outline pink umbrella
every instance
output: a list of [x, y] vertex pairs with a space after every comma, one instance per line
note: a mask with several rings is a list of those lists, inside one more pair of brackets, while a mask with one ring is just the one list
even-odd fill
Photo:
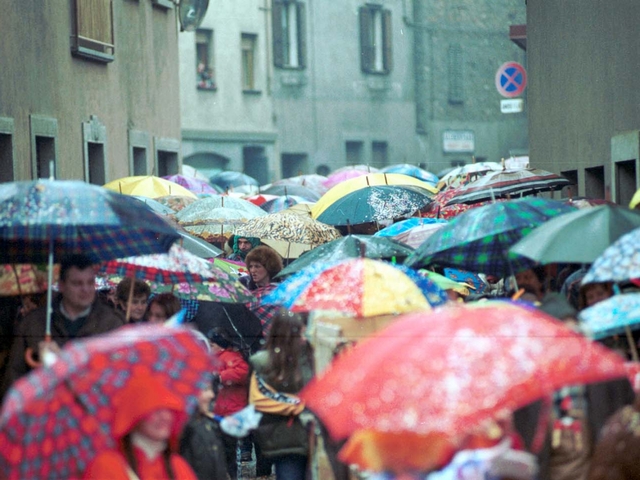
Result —
[[219, 192], [207, 182], [198, 178], [190, 177], [178, 174], [167, 176], [161, 177], [178, 184], [184, 187], [190, 191], [197, 194], [204, 193], [209, 193], [218, 194]]
[[368, 174], [369, 172], [366, 171], [353, 169], [354, 170], [346, 170], [339, 172], [335, 172], [327, 177], [327, 179], [322, 182], [323, 185], [327, 190], [340, 183], [347, 180]]

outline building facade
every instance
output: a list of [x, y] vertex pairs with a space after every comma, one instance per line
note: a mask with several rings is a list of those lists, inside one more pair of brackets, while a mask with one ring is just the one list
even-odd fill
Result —
[[564, 175], [575, 183], [579, 194], [596, 198], [609, 198], [626, 206], [639, 185], [640, 129], [640, 39], [637, 34], [637, 21], [640, 17], [640, 3], [632, 0], [613, 0], [604, 4], [596, 0], [551, 2], [527, 0], [527, 46], [529, 69], [529, 129], [531, 141], [530, 158], [535, 165]]
[[166, 175], [180, 170], [180, 127], [178, 59], [178, 27], [174, 4], [167, 0], [116, 1], [110, 0], [68, 0], [61, 2], [24, 1], [5, 3], [0, 20], [3, 42], [0, 52], [0, 149], [0, 181], [23, 180], [51, 176], [62, 179], [81, 179], [100, 185], [116, 178], [136, 174]]
[[219, 170], [243, 171], [265, 185], [279, 174], [276, 162], [276, 132], [271, 88], [272, 78], [270, 38], [270, 6], [267, 0], [216, 0], [211, 2], [201, 25], [195, 32], [183, 32], [180, 36], [180, 67], [181, 89], [182, 149], [184, 162], [210, 175]]

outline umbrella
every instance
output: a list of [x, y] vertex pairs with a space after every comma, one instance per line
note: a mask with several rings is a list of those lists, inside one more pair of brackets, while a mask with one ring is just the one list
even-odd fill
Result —
[[171, 293], [184, 300], [210, 301], [214, 302], [233, 303], [246, 303], [255, 301], [255, 297], [233, 274], [221, 271], [217, 271], [215, 280], [191, 283], [161, 284], [156, 283], [151, 285], [151, 288], [154, 293]]
[[[386, 459], [399, 457], [393, 453], [411, 450], [415, 470], [433, 469], [433, 452], [446, 441], [455, 445], [494, 418], [503, 418], [516, 409], [551, 393], [562, 386], [607, 380], [625, 376], [624, 360], [604, 347], [594, 343], [538, 310], [500, 301], [486, 302], [443, 307], [430, 312], [418, 312], [402, 315], [393, 323], [338, 357], [324, 373], [310, 382], [300, 395], [308, 408], [318, 415], [334, 438], [344, 438], [364, 432], [397, 435], [393, 451]], [[416, 448], [417, 439], [426, 439], [426, 450]], [[387, 464], [388, 469], [400, 470], [407, 465]]]
[[168, 195], [180, 195], [195, 198], [195, 194], [178, 184], [159, 177], [148, 175], [150, 176], [138, 176], [124, 177], [110, 182], [104, 185], [104, 188], [123, 194], [142, 196], [155, 199], [155, 198]]
[[175, 217], [181, 222], [212, 221], [217, 221], [217, 216], [210, 214], [212, 210], [221, 208], [232, 209], [242, 212], [242, 216], [247, 220], [253, 218], [266, 215], [266, 212], [256, 205], [246, 200], [228, 196], [212, 196], [199, 199], [178, 212]]
[[347, 170], [337, 171], [329, 175], [325, 181], [323, 181], [323, 185], [326, 190], [330, 189], [337, 185], [349, 180], [372, 173], [365, 170], [356, 169]]
[[207, 180], [203, 180], [179, 174], [173, 174], [175, 175], [166, 176], [162, 177], [162, 178], [178, 184], [182, 186], [191, 192], [197, 194], [204, 193], [208, 193], [217, 194], [220, 192], [210, 185]]
[[[332, 225], [341, 226], [374, 222], [378, 222], [410, 215], [419, 210], [431, 202], [432, 196], [430, 192], [419, 187], [399, 185], [375, 185], [356, 190], [339, 198], [322, 210], [320, 214], [315, 217], [320, 221]], [[315, 214], [317, 203], [312, 210]]]
[[536, 228], [512, 247], [510, 251], [515, 254], [525, 256], [542, 264], [555, 263], [592, 263], [604, 252], [606, 248], [623, 235], [640, 226], [640, 212], [633, 211], [616, 205], [604, 205], [585, 209], [581, 209], [552, 219]]
[[640, 327], [640, 293], [625, 293], [623, 294], [615, 295], [581, 311], [579, 315], [581, 329], [589, 337], [595, 339], [601, 339], [610, 336], [620, 334], [624, 334], [628, 329], [635, 330]]
[[391, 174], [380, 173], [376, 174], [367, 174], [341, 183], [332, 188], [320, 198], [312, 210], [315, 219], [326, 209], [337, 200], [357, 190], [374, 186], [395, 185], [420, 187], [422, 189], [434, 194], [438, 191], [429, 184], [410, 176], [399, 174]]
[[391, 259], [392, 257], [403, 258], [408, 256], [413, 250], [389, 238], [364, 235], [347, 235], [319, 246], [308, 252], [284, 268], [278, 275], [282, 277], [299, 271], [315, 263], [326, 265], [330, 263], [363, 256], [367, 258], [378, 259], [384, 258]]
[[311, 202], [316, 202], [322, 195], [302, 185], [290, 185], [274, 184], [269, 187], [261, 191], [261, 193], [282, 196], [293, 196], [300, 197]]
[[500, 163], [494, 162], [476, 162], [458, 167], [452, 169], [443, 175], [440, 175], [439, 185], [456, 188], [460, 186], [468, 176], [479, 177], [488, 172], [493, 171], [502, 171], [503, 167]]
[[316, 174], [305, 174], [276, 181], [271, 185], [301, 185], [313, 191], [319, 195], [321, 195], [325, 193], [327, 189], [324, 184], [328, 177]]
[[212, 360], [201, 340], [187, 329], [150, 325], [125, 326], [109, 334], [69, 343], [52, 366], [37, 369], [17, 381], [7, 394], [0, 416], [0, 469], [11, 479], [42, 478], [81, 478], [86, 467], [99, 452], [116, 447], [111, 433], [114, 413], [113, 397], [133, 379], [141, 375], [153, 375], [172, 391], [187, 399], [188, 411], [195, 408], [197, 395], [210, 381], [210, 373], [214, 367]]
[[631, 209], [635, 209], [640, 203], [640, 189], [636, 191], [631, 200], [629, 204], [629, 208]]
[[142, 202], [148, 206], [151, 210], [160, 215], [171, 215], [175, 213], [171, 208], [157, 201], [157, 200], [142, 196], [132, 195], [132, 197]]
[[[236, 235], [260, 238], [264, 242], [269, 244], [281, 253], [284, 258], [292, 258], [291, 253], [292, 249], [296, 251], [301, 248], [309, 249], [336, 239], [342, 236], [335, 228], [305, 216], [280, 212], [266, 215], [262, 217], [253, 219], [236, 228]], [[283, 242], [278, 247], [278, 242]]]
[[194, 178], [208, 182], [209, 180], [207, 176], [197, 169], [189, 165], [183, 163], [181, 168], [183, 176]]
[[515, 170], [494, 171], [460, 187], [457, 195], [450, 199], [447, 205], [462, 203], [473, 203], [498, 197], [504, 197], [510, 195], [519, 195], [523, 196], [537, 193], [537, 192], [558, 190], [571, 183], [562, 176], [544, 170], [536, 169], [519, 169]]
[[180, 211], [198, 200], [197, 198], [189, 197], [178, 195], [167, 195], [154, 199], [159, 203], [171, 209], [172, 213], [176, 213]]
[[439, 179], [436, 175], [421, 168], [417, 166], [409, 164], [398, 164], [389, 166], [382, 168], [380, 172], [387, 173], [396, 173], [411, 176], [434, 185], [438, 183]]
[[581, 197], [574, 197], [566, 199], [565, 202], [580, 209], [589, 208], [602, 205], [618, 205], [608, 200], [597, 198], [584, 197], [580, 196]]
[[[582, 281], [583, 285], [588, 283], [613, 281], [614, 282], [621, 282], [633, 279], [640, 278], [640, 227], [621, 237], [604, 251], [593, 263]], [[584, 241], [589, 241], [586, 237]]]
[[231, 171], [223, 171], [217, 173], [210, 177], [209, 181], [213, 184], [218, 185], [224, 189], [234, 188], [246, 185], [260, 186], [259, 182], [255, 179], [241, 172]]
[[280, 196], [270, 200], [261, 205], [262, 209], [269, 213], [273, 213], [280, 212], [286, 210], [291, 207], [300, 203], [310, 203], [307, 199], [301, 197], [288, 195], [286, 196]]
[[26, 264], [8, 264], [0, 266], [0, 296], [11, 296], [35, 294], [45, 292], [48, 284], [47, 279], [47, 270], [46, 265]]
[[248, 271], [245, 264], [242, 262], [237, 262], [232, 260], [220, 258], [214, 258], [214, 266], [226, 272], [235, 275], [237, 278], [241, 275], [248, 275]]
[[261, 347], [262, 333], [262, 326], [260, 320], [244, 305], [205, 301], [201, 301], [196, 315], [193, 320], [199, 330], [207, 336], [212, 330], [222, 334], [232, 343], [249, 355]]
[[249, 202], [255, 204], [253, 205], [261, 206], [265, 204], [267, 202], [278, 198], [280, 197], [276, 195], [272, 195], [254, 194], [256, 195], [252, 195], [245, 197], [244, 196], [244, 200], [249, 201]]
[[409, 246], [414, 249], [418, 248], [422, 244], [432, 235], [437, 231], [444, 227], [447, 224], [443, 222], [437, 222], [439, 223], [426, 224], [418, 226], [397, 235], [393, 238], [398, 241]]
[[177, 230], [181, 237], [181, 238], [177, 243], [192, 254], [202, 258], [210, 259], [222, 254], [222, 250], [211, 244], [203, 240], [184, 231]]
[[400, 234], [410, 230], [415, 227], [430, 224], [437, 224], [439, 223], [446, 224], [447, 220], [416, 217], [414, 217], [394, 223], [380, 230], [373, 235], [376, 237], [395, 237]]
[[537, 198], [528, 198], [511, 201], [495, 203], [467, 211], [454, 219], [448, 224], [430, 236], [405, 262], [408, 266], [416, 267], [434, 264], [505, 277], [519, 270], [528, 268], [535, 263], [526, 257], [518, 257], [508, 254], [509, 248], [538, 225], [557, 215], [573, 211], [573, 208], [561, 202]]
[[263, 299], [263, 303], [280, 304], [292, 311], [330, 310], [357, 317], [366, 317], [406, 312], [430, 308], [428, 302], [418, 286], [402, 271], [387, 263], [366, 258], [356, 258], [330, 265], [312, 266], [291, 277], [272, 292], [267, 298]]

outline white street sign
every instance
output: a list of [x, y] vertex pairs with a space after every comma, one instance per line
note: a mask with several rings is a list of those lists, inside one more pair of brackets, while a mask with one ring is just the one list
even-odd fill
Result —
[[522, 98], [518, 98], [514, 99], [501, 99], [500, 104], [501, 113], [519, 113], [523, 111], [524, 107], [524, 102]]

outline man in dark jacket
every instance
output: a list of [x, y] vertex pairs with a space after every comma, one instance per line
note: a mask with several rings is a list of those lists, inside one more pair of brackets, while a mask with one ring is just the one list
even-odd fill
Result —
[[[108, 332], [123, 325], [124, 320], [121, 314], [96, 298], [94, 265], [86, 255], [72, 255], [61, 261], [59, 284], [60, 297], [53, 302], [51, 325], [52, 340], [60, 347], [70, 340]], [[41, 343], [44, 339], [46, 327], [46, 306], [30, 312], [18, 325], [15, 330], [2, 390], [3, 396], [14, 381], [31, 370], [25, 359], [25, 352], [28, 348], [37, 354]]]

